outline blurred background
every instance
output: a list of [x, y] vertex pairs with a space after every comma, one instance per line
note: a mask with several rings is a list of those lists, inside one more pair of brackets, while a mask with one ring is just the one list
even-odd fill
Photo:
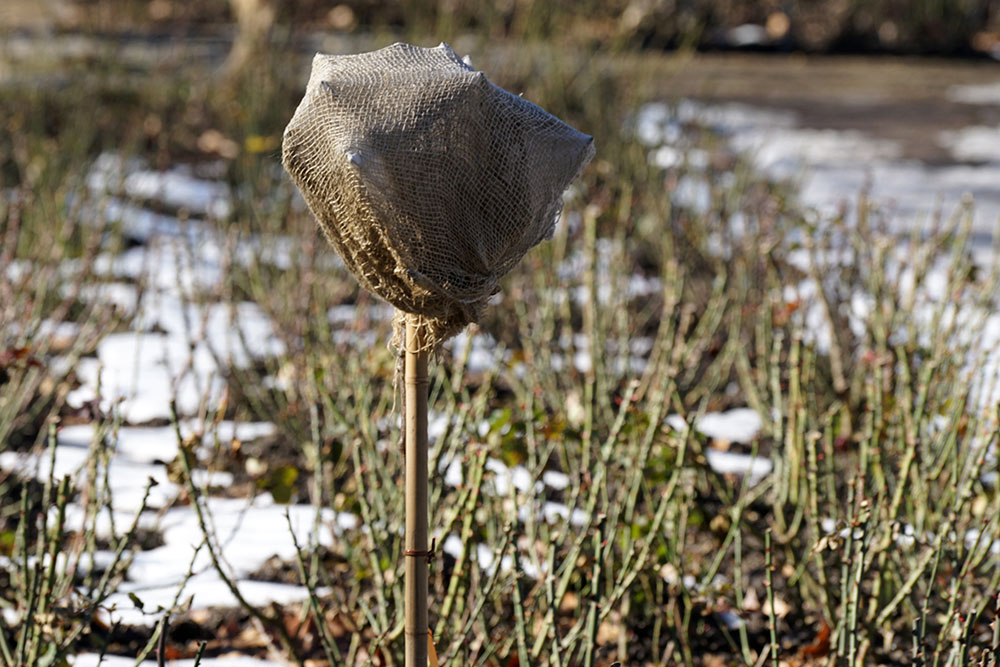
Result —
[[3, 17], [8, 28], [64, 32], [69, 31], [102, 33], [232, 37], [235, 23], [246, 38], [262, 35], [276, 25], [287, 29], [346, 33], [387, 32], [404, 38], [433, 35], [451, 39], [467, 33], [485, 39], [540, 39], [566, 45], [602, 47], [676, 49], [751, 49], [821, 53], [883, 53], [924, 55], [971, 56], [996, 52], [1000, 27], [1000, 11], [995, 2], [963, 0], [949, 2], [892, 0], [819, 2], [766, 0], [739, 2], [620, 0], [576, 3], [532, 0], [503, 0], [486, 7], [463, 0], [387, 2], [368, 0], [340, 3], [311, 0], [211, 0], [196, 4], [167, 0], [46, 0], [42, 2], [11, 0], [4, 6]]
[[[764, 168], [809, 177], [799, 184], [809, 204], [829, 209], [863, 188], [909, 217], [942, 201], [952, 205], [966, 189], [978, 196], [984, 219], [998, 211], [995, 172], [933, 169], [995, 162], [1000, 116], [993, 64], [1000, 55], [1000, 4], [991, 1], [759, 2], [657, 1], [573, 2], [507, 0], [486, 6], [457, 0], [401, 3], [237, 0], [190, 3], [167, 0], [7, 0], [0, 10], [0, 82], [10, 103], [4, 112], [9, 121], [22, 117], [15, 101], [31, 100], [30, 122], [45, 123], [49, 136], [60, 132], [72, 111], [73, 88], [86, 103], [90, 152], [108, 143], [138, 145], [162, 168], [172, 160], [214, 157], [244, 165], [274, 147], [307, 77], [309, 55], [316, 51], [343, 53], [376, 48], [400, 39], [427, 46], [446, 40], [498, 82], [578, 121], [582, 105], [599, 106], [609, 125], [585, 128], [603, 141], [620, 143], [620, 131], [643, 103], [685, 100], [736, 102], [784, 113], [730, 118], [741, 127], [724, 127], [737, 151], [758, 153]], [[13, 185], [11, 133], [2, 157], [4, 184]], [[866, 164], [843, 164], [862, 154]]]

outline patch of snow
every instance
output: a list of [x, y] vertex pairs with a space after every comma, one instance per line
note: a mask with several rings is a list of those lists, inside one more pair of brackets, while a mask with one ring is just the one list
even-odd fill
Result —
[[731, 146], [736, 150], [750, 155], [758, 167], [777, 178], [793, 178], [807, 167], [842, 165], [854, 167], [860, 163], [865, 163], [875, 160], [897, 160], [902, 151], [901, 146], [895, 142], [875, 139], [854, 131], [823, 130], [782, 127], [772, 127], [744, 131], [732, 137]]
[[[494, 571], [496, 566], [496, 558], [492, 549], [486, 545], [480, 543], [476, 545], [476, 558], [480, 568], [490, 576]], [[512, 567], [513, 560], [511, 556], [507, 555], [502, 557], [500, 564], [501, 572], [509, 572]]]
[[682, 135], [683, 129], [679, 120], [668, 105], [661, 103], [652, 103], [643, 106], [637, 114], [635, 121], [635, 137], [644, 145], [654, 147], [664, 144], [673, 144], [679, 141]]
[[[308, 592], [302, 587], [240, 579], [274, 556], [286, 561], [295, 558], [295, 549], [286, 512], [300, 547], [307, 548], [314, 543], [330, 547], [335, 536], [357, 528], [357, 517], [323, 508], [319, 514], [319, 532], [313, 533], [317, 509], [308, 505], [281, 506], [275, 503], [269, 494], [261, 494], [251, 500], [222, 498], [203, 499], [203, 508], [210, 518], [214, 537], [221, 550], [221, 558], [238, 581], [241, 593], [252, 604], [284, 603], [304, 599]], [[208, 553], [201, 545], [201, 530], [194, 508], [184, 506], [167, 509], [159, 525], [165, 542], [163, 546], [135, 554], [129, 572], [129, 579], [107, 603], [112, 606], [111, 619], [129, 623], [150, 625], [158, 621], [158, 615], [143, 614], [131, 601], [129, 593], [139, 597], [147, 611], [161, 606], [169, 607], [178, 595], [183, 599], [194, 593], [193, 608], [238, 605], [213, 567]], [[181, 588], [189, 566], [196, 574]]]
[[712, 439], [743, 443], [748, 443], [756, 438], [763, 425], [762, 421], [758, 413], [750, 408], [736, 408], [723, 413], [707, 413], [697, 421], [696, 427], [698, 431]]
[[453, 558], [458, 559], [464, 551], [464, 546], [459, 536], [454, 533], [450, 533], [444, 541], [441, 547], [442, 551], [452, 556]]
[[[138, 587], [127, 582], [107, 598], [103, 606], [108, 610], [104, 622], [138, 626], [152, 626], [161, 620], [162, 614], [156, 610], [171, 608], [178, 594], [179, 586], [175, 584]], [[180, 597], [181, 602], [191, 597], [191, 609], [204, 609], [214, 607], [239, 607], [239, 602], [227, 585], [215, 571], [206, 571], [190, 577]], [[240, 580], [237, 584], [241, 596], [252, 606], [262, 608], [272, 603], [285, 604], [299, 602], [308, 598], [308, 590], [303, 586], [253, 580]], [[137, 608], [129, 594], [133, 595], [143, 603], [143, 609]], [[324, 589], [318, 589], [322, 595]]]
[[163, 334], [147, 334], [136, 332], [123, 332], [108, 335], [98, 344], [97, 358], [82, 359], [77, 373], [84, 387], [73, 394], [73, 402], [77, 404], [97, 398], [97, 387], [101, 388], [103, 410], [117, 409], [126, 422], [139, 423], [170, 418], [170, 401], [173, 396], [180, 414], [195, 414], [205, 398], [221, 396], [225, 384], [218, 376], [215, 360], [204, 346], [192, 348], [184, 339]]
[[118, 227], [125, 238], [145, 244], [156, 237], [179, 237], [186, 232], [190, 235], [197, 234], [208, 234], [214, 231], [208, 228], [199, 220], [188, 220], [183, 223], [175, 216], [156, 212], [117, 197], [107, 197], [102, 203], [103, 208], [99, 217]]
[[147, 269], [147, 255], [146, 248], [141, 246], [127, 249], [116, 254], [106, 252], [98, 254], [95, 258], [93, 265], [93, 270], [97, 276], [138, 280], [143, 277]]
[[462, 486], [464, 479], [461, 463], [459, 459], [454, 459], [449, 463], [448, 463], [445, 469], [443, 480], [445, 485], [455, 488]]
[[[250, 268], [256, 263], [270, 264], [280, 269], [285, 270], [291, 269], [298, 262], [300, 242], [292, 237], [281, 235], [253, 235], [246, 239], [242, 239], [237, 245], [234, 251], [235, 260], [242, 266]], [[318, 266], [322, 268], [344, 268], [343, 262], [335, 252], [329, 252], [324, 254], [316, 260]]]
[[685, 419], [680, 414], [671, 414], [666, 417], [664, 421], [669, 427], [675, 431], [682, 433], [688, 430], [688, 425]]
[[138, 319], [146, 325], [162, 329], [167, 333], [121, 332], [108, 335], [98, 344], [97, 358], [82, 359], [77, 372], [83, 386], [69, 396], [71, 406], [78, 407], [85, 401], [95, 399], [98, 386], [102, 389], [103, 408], [107, 410], [116, 405], [125, 420], [134, 424], [169, 418], [170, 399], [174, 396], [180, 414], [195, 414], [205, 399], [213, 406], [225, 387], [216, 358], [239, 367], [246, 367], [254, 358], [283, 354], [285, 345], [274, 336], [271, 321], [255, 303], [237, 303], [233, 309], [221, 304], [215, 304], [202, 308], [189, 304], [185, 305], [174, 295], [154, 292], [146, 295]]
[[152, 286], [174, 295], [179, 289], [187, 293], [217, 285], [223, 278], [221, 260], [222, 248], [216, 243], [205, 241], [200, 242], [195, 249], [181, 240], [164, 237], [155, 237], [145, 247], [146, 270], [142, 277]]
[[589, 522], [589, 516], [586, 511], [578, 508], [571, 509], [563, 503], [551, 502], [545, 502], [542, 507], [542, 515], [547, 523], [555, 523], [561, 520], [569, 520], [570, 525], [577, 527], [581, 527], [585, 525]]
[[[92, 521], [95, 535], [98, 539], [107, 540], [118, 537], [133, 524], [141, 497], [131, 493], [129, 497], [123, 497], [122, 502], [118, 501], [117, 497], [113, 497], [114, 508], [104, 507], [93, 517], [88, 516], [81, 505], [72, 503], [68, 504], [65, 511], [65, 526], [67, 531], [81, 532]], [[149, 497], [148, 507], [152, 510], [174, 500], [179, 489], [175, 486], [154, 488]], [[157, 527], [157, 519], [155, 511], [145, 511], [138, 517], [137, 528], [148, 531], [155, 531]], [[49, 519], [55, 522], [58, 517], [55, 508], [50, 508]], [[130, 500], [132, 505], [127, 509], [122, 509]]]
[[[175, 458], [179, 450], [177, 439], [172, 426], [165, 427], [120, 427], [113, 446], [116, 456], [138, 463], [169, 462]], [[57, 440], [60, 446], [89, 447], [97, 433], [95, 423], [62, 426], [57, 435]]]
[[836, 166], [814, 167], [801, 181], [800, 200], [821, 212], [834, 212], [847, 204], [846, 211], [850, 214], [860, 192], [866, 192], [869, 200], [877, 203], [890, 213], [889, 227], [892, 232], [908, 232], [917, 217], [939, 210], [949, 214], [957, 209], [969, 194], [974, 199], [973, 232], [990, 236], [1000, 211], [1000, 163], [975, 166], [965, 165], [932, 166], [913, 161], [898, 161], [890, 163], [871, 163], [862, 168], [855, 166]]
[[969, 104], [991, 105], [1000, 104], [1000, 82], [986, 84], [974, 84], [954, 85], [948, 88], [945, 94], [946, 98], [951, 101]]
[[[138, 308], [139, 298], [138, 288], [132, 284], [121, 282], [109, 282], [105, 283], [88, 284], [81, 286], [77, 296], [83, 301], [105, 304], [117, 307], [124, 313], [130, 315], [134, 314]], [[63, 286], [64, 295], [68, 293], [68, 286]]]
[[[319, 513], [319, 533], [312, 535], [317, 509], [309, 505], [278, 505], [269, 494], [260, 494], [252, 499], [212, 498], [202, 499], [203, 509], [210, 516], [215, 538], [222, 547], [222, 558], [239, 578], [257, 569], [273, 555], [285, 561], [295, 559], [295, 550], [286, 515], [290, 516], [292, 529], [301, 547], [307, 548], [313, 539], [321, 546], [332, 546], [334, 534], [341, 532], [334, 511], [324, 508]], [[165, 542], [163, 546], [136, 554], [128, 576], [133, 581], [163, 585], [174, 583], [186, 572], [194, 551], [201, 541], [201, 531], [196, 514], [191, 507], [172, 507], [161, 518], [160, 528]], [[194, 561], [194, 572], [211, 571], [211, 561], [206, 551], [201, 550]]]
[[586, 374], [590, 372], [593, 366], [591, 356], [589, 352], [585, 350], [577, 350], [573, 355], [573, 367], [580, 373]]
[[561, 472], [548, 470], [542, 473], [542, 480], [545, 485], [557, 491], [565, 489], [569, 484], [569, 477], [565, 474]]
[[732, 136], [755, 132], [762, 128], [774, 129], [794, 127], [797, 121], [797, 115], [791, 111], [766, 109], [740, 103], [708, 104], [686, 99], [677, 103], [675, 112], [677, 120], [686, 124], [695, 124], [708, 127], [720, 134]]
[[8, 280], [14, 283], [18, 283], [32, 273], [33, 265], [29, 260], [15, 259], [10, 261], [5, 270], [5, 273]]
[[537, 581], [548, 572], [547, 562], [541, 561], [537, 569], [529, 558], [521, 558], [519, 562], [522, 573], [529, 578]]
[[712, 209], [712, 193], [711, 184], [705, 178], [685, 175], [678, 179], [675, 189], [671, 192], [671, 204], [691, 209], [695, 215], [704, 215]]
[[652, 151], [649, 156], [649, 162], [653, 165], [665, 169], [670, 169], [681, 165], [684, 160], [684, 153], [678, 149], [668, 145], [662, 145]]
[[360, 312], [357, 306], [353, 304], [343, 304], [332, 307], [328, 311], [327, 316], [331, 324], [344, 326], [352, 324], [362, 317], [381, 322], [387, 322], [391, 321], [394, 315], [394, 310], [391, 305], [380, 303], [370, 305]]
[[[97, 468], [99, 477], [107, 474], [109, 487], [114, 504], [116, 522], [124, 517], [127, 524], [140, 506], [148, 485], [153, 482], [148, 498], [148, 507], [164, 507], [174, 501], [179, 489], [168, 477], [165, 466], [134, 462], [123, 458], [113, 457], [106, 470], [102, 467]], [[54, 468], [47, 452], [40, 454], [13, 452], [0, 452], [0, 469], [20, 472], [43, 480], [51, 474], [57, 479], [65, 476], [76, 475], [79, 488], [86, 484], [84, 474], [89, 465], [89, 448], [77, 445], [60, 445], [56, 447]], [[67, 523], [75, 527], [82, 525], [83, 513], [75, 504], [67, 507]], [[231, 483], [231, 476], [226, 473], [215, 473], [215, 484]], [[106, 526], [110, 529], [111, 515]], [[208, 474], [199, 470], [200, 475]]]
[[[706, 413], [695, 422], [695, 430], [710, 438], [734, 442], [747, 443], [755, 439], [763, 424], [761, 419], [755, 410], [748, 408], [736, 408], [723, 413]], [[671, 414], [666, 417], [664, 421], [672, 429], [679, 432], [684, 432], [688, 427], [686, 420], [678, 414]]]
[[744, 454], [710, 449], [706, 449], [705, 453], [709, 466], [716, 472], [720, 474], [726, 474], [749, 475], [749, 483], [754, 486], [773, 471], [773, 461], [763, 457], [754, 457]]
[[452, 352], [452, 357], [457, 363], [465, 357], [468, 348], [467, 372], [477, 374], [491, 371], [497, 368], [498, 364], [502, 363], [510, 358], [509, 352], [503, 351], [492, 336], [482, 333], [470, 334], [467, 327], [452, 339], [446, 346], [450, 345]]
[[[952, 211], [968, 192], [975, 198], [974, 231], [989, 235], [1000, 212], [1000, 129], [984, 127], [971, 128], [943, 134], [938, 138], [962, 160], [990, 160], [989, 165], [930, 165], [900, 159], [903, 150], [897, 142], [872, 137], [859, 132], [797, 127], [795, 114], [732, 104], [711, 105], [684, 99], [673, 107], [659, 103], [646, 104], [636, 115], [637, 137], [652, 149], [649, 160], [671, 166], [679, 165], [685, 142], [682, 132], [669, 136], [661, 128], [693, 125], [710, 128], [723, 137], [732, 150], [749, 155], [759, 169], [776, 179], [797, 181], [800, 201], [826, 216], [854, 213], [853, 203], [862, 192], [891, 213], [895, 231], [907, 230], [917, 216], [938, 210]], [[675, 201], [699, 212], [706, 211], [711, 189], [688, 174], [674, 193]], [[968, 102], [986, 103], [997, 95], [995, 84], [990, 87], [955, 87], [951, 95]]]
[[[173, 426], [155, 427], [143, 427], [121, 426], [114, 432], [106, 433], [117, 460], [125, 460], [137, 463], [171, 462], [178, 455], [179, 447]], [[222, 420], [202, 436], [207, 446], [217, 438], [222, 443], [230, 442], [235, 439], [246, 441], [272, 435], [277, 432], [275, 425], [267, 422], [236, 422]], [[57, 435], [59, 446], [87, 448], [91, 443], [96, 433], [96, 425], [91, 423], [66, 426], [60, 428]], [[189, 437], [195, 430], [191, 423], [181, 422], [181, 437]]]
[[[498, 459], [490, 457], [485, 464], [485, 471], [495, 473], [491, 480], [492, 490], [496, 495], [504, 496], [510, 493], [511, 487], [520, 492], [526, 493], [532, 490], [532, 476], [524, 466], [517, 465], [512, 469]], [[544, 486], [541, 481], [534, 485], [535, 493], [539, 493]]]
[[196, 178], [189, 168], [178, 167], [165, 171], [155, 171], [147, 169], [140, 160], [126, 160], [114, 154], [106, 153], [97, 158], [88, 176], [87, 185], [92, 192], [99, 195], [123, 193], [134, 199], [153, 200], [169, 208], [186, 211], [195, 215], [207, 215], [217, 219], [229, 218], [233, 209], [229, 187], [224, 183]]
[[[206, 446], [210, 445], [217, 439], [224, 444], [238, 439], [244, 442], [275, 435], [278, 431], [277, 426], [269, 422], [235, 422], [228, 420], [223, 420], [204, 431], [203, 441]], [[186, 436], [195, 431], [195, 424], [187, 422], [181, 422], [182, 435]]]
[[1000, 127], [990, 126], [973, 126], [950, 131], [944, 131], [938, 134], [938, 143], [942, 146], [949, 149], [956, 159], [974, 161], [1000, 161]]
[[[335, 344], [342, 345], [346, 345], [357, 349], [370, 348], [381, 343], [378, 334], [374, 331], [369, 330], [363, 331], [356, 331], [352, 329], [338, 329], [333, 332], [332, 336], [332, 340]], [[385, 341], [381, 341], [383, 345]]]
[[749, 46], [766, 44], [770, 42], [769, 36], [765, 27], [757, 24], [745, 23], [731, 28], [726, 31], [726, 40], [728, 45], [739, 48]]
[[632, 274], [628, 278], [627, 296], [631, 299], [645, 297], [658, 294], [662, 291], [662, 281], [656, 277], [647, 277], [636, 274]]

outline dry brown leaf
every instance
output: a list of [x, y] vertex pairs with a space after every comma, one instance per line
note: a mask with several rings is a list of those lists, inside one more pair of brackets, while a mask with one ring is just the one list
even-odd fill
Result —
[[347, 635], [357, 633], [358, 627], [349, 616], [335, 612], [327, 614], [327, 625], [333, 638], [339, 639]]
[[709, 441], [709, 447], [716, 450], [723, 451], [728, 451], [732, 448], [732, 443], [730, 440], [722, 438], [717, 438]]
[[576, 610], [579, 605], [579, 596], [573, 592], [569, 591], [564, 595], [559, 607], [559, 611], [562, 613], [570, 613]]
[[188, 615], [189, 619], [194, 623], [198, 625], [207, 625], [211, 619], [211, 612], [207, 609], [196, 609], [190, 611]]
[[428, 659], [429, 667], [440, 667], [432, 634], [428, 631], [428, 637], [427, 641], [428, 647]]
[[800, 653], [802, 657], [817, 658], [825, 657], [830, 652], [830, 637], [831, 631], [826, 622], [822, 622], [815, 639], [814, 643], [803, 648]]
[[[774, 598], [774, 616], [778, 618], [783, 618], [791, 612], [792, 607], [780, 597], [776, 596]], [[770, 615], [770, 601], [765, 601], [762, 607], [762, 610], [765, 615]]]
[[202, 133], [197, 140], [197, 145], [198, 149], [206, 153], [214, 153], [226, 159], [232, 159], [238, 156], [239, 152], [239, 145], [234, 141], [226, 137], [220, 132], [214, 129], [209, 129]]
[[257, 648], [269, 646], [268, 638], [251, 625], [242, 630], [239, 634], [234, 637], [232, 644], [235, 648]]

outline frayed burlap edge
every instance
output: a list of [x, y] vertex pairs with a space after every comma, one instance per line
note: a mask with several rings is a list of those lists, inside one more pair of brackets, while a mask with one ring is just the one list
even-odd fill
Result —
[[[409, 313], [396, 308], [392, 320], [392, 334], [388, 344], [389, 349], [395, 353], [396, 361], [393, 377], [393, 412], [398, 404], [405, 407], [403, 392], [404, 365], [407, 352], [418, 354], [425, 353], [435, 360], [439, 361], [442, 345], [470, 325], [478, 321], [478, 317], [474, 320], [470, 320], [463, 314], [458, 314], [450, 320]], [[406, 340], [406, 329], [409, 322], [417, 326], [417, 335], [415, 339], [421, 343], [413, 349], [407, 349]], [[483, 308], [477, 308], [477, 315], [481, 315]]]
[[[457, 313], [451, 318], [445, 319], [410, 313], [405, 312], [397, 308], [394, 312], [392, 323], [392, 335], [388, 345], [401, 356], [407, 352], [418, 353], [426, 352], [435, 355], [439, 352], [441, 347], [445, 342], [459, 333], [467, 326], [478, 321], [479, 317], [472, 319], [467, 318], [464, 313]], [[408, 321], [417, 327], [420, 344], [416, 349], [407, 349], [405, 332]], [[477, 315], [481, 315], [483, 309], [479, 307]]]

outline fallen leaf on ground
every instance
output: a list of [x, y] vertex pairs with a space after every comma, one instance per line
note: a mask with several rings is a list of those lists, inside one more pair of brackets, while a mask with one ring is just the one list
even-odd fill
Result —
[[800, 653], [804, 657], [824, 657], [829, 653], [830, 647], [830, 636], [831, 632], [829, 627], [826, 622], [822, 622], [815, 639], [814, 643], [802, 648]]

